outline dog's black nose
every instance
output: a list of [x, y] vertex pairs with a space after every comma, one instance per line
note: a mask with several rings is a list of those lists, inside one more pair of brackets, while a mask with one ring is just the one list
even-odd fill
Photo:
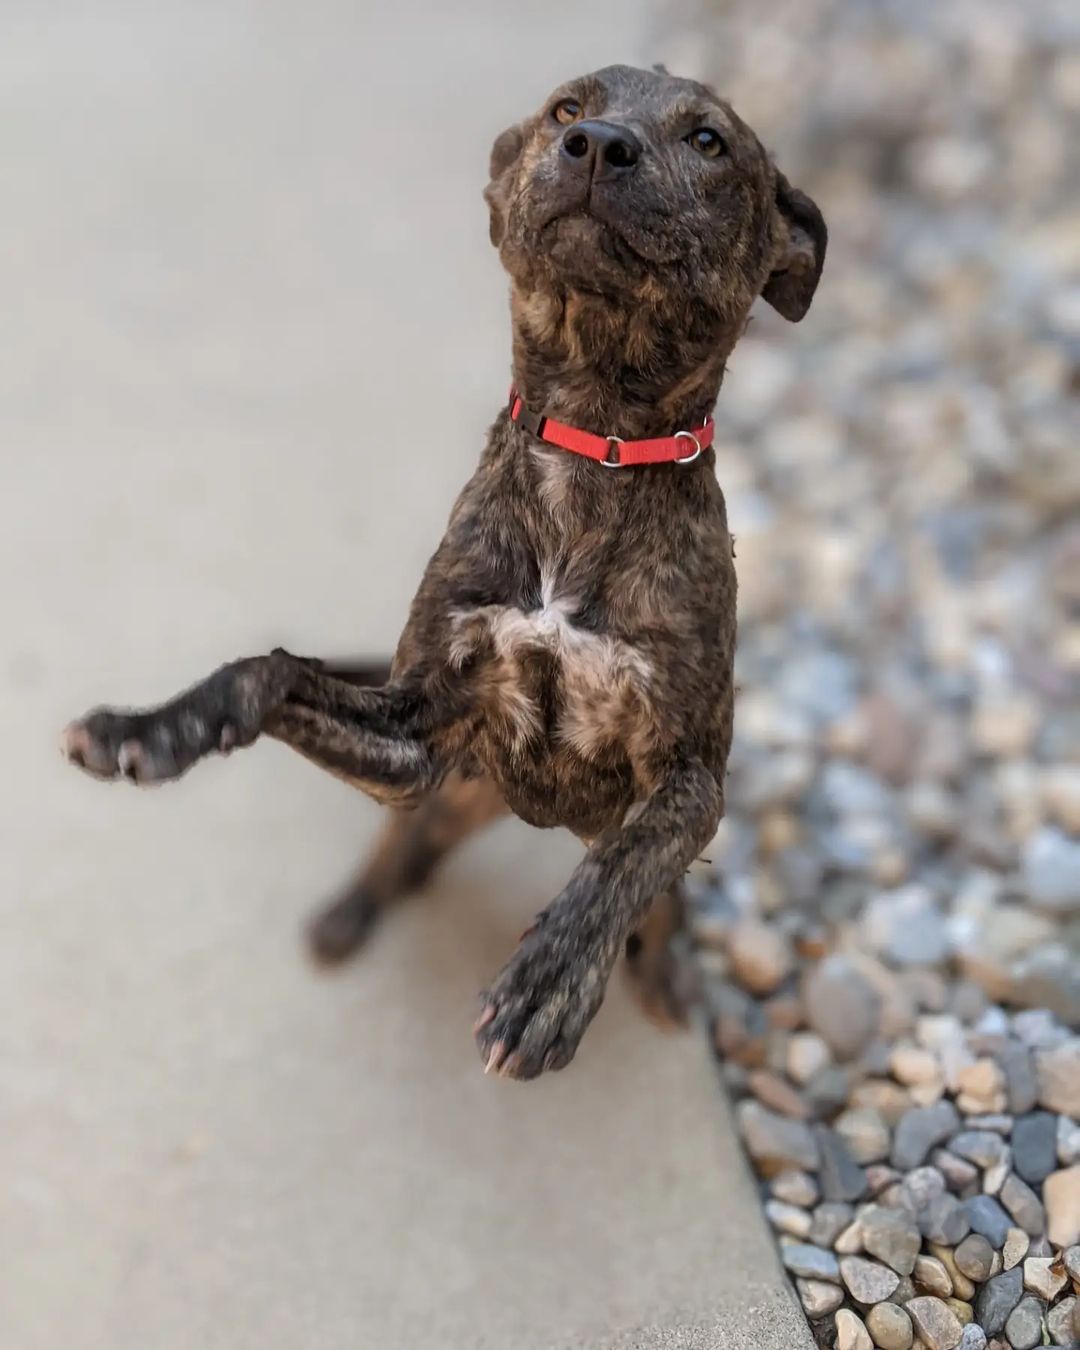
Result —
[[592, 178], [597, 181], [623, 176], [633, 171], [642, 153], [641, 143], [628, 128], [597, 120], [582, 120], [568, 127], [562, 139], [561, 154], [582, 171], [591, 173]]

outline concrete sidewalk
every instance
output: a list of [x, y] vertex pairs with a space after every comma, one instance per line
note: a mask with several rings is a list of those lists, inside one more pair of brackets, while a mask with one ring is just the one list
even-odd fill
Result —
[[[554, 894], [577, 855], [574, 842], [507, 823], [454, 859], [438, 886], [394, 917], [356, 964], [329, 978], [308, 967], [298, 937], [301, 920], [349, 871], [378, 823], [377, 809], [277, 746], [263, 745], [155, 793], [101, 787], [64, 768], [53, 749], [60, 725], [93, 702], [155, 700], [231, 657], [275, 644], [325, 654], [390, 651], [414, 586], [507, 381], [505, 297], [480, 198], [490, 139], [563, 77], [616, 58], [647, 59], [651, 17], [636, 3], [357, 7], [334, 3], [48, 6], [9, 0], [0, 16], [0, 139], [7, 202], [0, 220], [0, 710], [5, 754], [0, 799], [0, 1345], [11, 1350], [445, 1350], [809, 1346], [804, 1320], [787, 1294], [701, 1040], [663, 1037], [640, 1020], [617, 983], [571, 1070], [528, 1086], [484, 1079], [470, 1034], [476, 991], [501, 965], [530, 915]], [[401, 437], [432, 406], [443, 411], [418, 442]]]

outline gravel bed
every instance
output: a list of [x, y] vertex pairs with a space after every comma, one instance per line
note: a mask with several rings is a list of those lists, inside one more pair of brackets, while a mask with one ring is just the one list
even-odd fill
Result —
[[816, 197], [831, 227], [830, 252], [818, 299], [798, 330], [764, 310], [735, 352], [718, 407], [718, 475], [727, 497], [740, 577], [739, 696], [725, 820], [708, 862], [692, 879], [695, 934], [715, 1044], [783, 1258], [819, 1342], [846, 1350], [1005, 1350], [1080, 1343], [1080, 461], [1075, 424], [1080, 371], [1080, 136], [1080, 9], [1054, 0], [895, 0], [731, 0], [672, 8], [659, 47], [669, 68], [713, 80], [772, 145], [787, 174]]

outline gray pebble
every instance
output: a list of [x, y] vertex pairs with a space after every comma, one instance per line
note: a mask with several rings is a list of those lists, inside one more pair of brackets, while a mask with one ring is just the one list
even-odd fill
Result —
[[1047, 1325], [1053, 1345], [1072, 1346], [1080, 1340], [1080, 1328], [1076, 1324], [1077, 1313], [1080, 1303], [1076, 1298], [1071, 1296], [1062, 1300], [1050, 1309], [1047, 1315]]
[[978, 1169], [974, 1164], [945, 1149], [937, 1149], [931, 1156], [931, 1164], [943, 1175], [950, 1190], [961, 1191], [965, 1187], [977, 1182], [979, 1174]]
[[934, 1147], [947, 1141], [959, 1129], [960, 1120], [955, 1108], [949, 1101], [941, 1101], [932, 1106], [911, 1110], [901, 1119], [895, 1130], [891, 1160], [893, 1166], [905, 1171], [920, 1166]]
[[874, 1204], [860, 1213], [864, 1249], [901, 1275], [910, 1275], [921, 1247], [921, 1236], [913, 1218], [902, 1210], [889, 1209]]
[[995, 1336], [1004, 1330], [1008, 1317], [1019, 1302], [1023, 1291], [1022, 1270], [1018, 1267], [994, 1277], [978, 1291], [975, 1305], [976, 1319], [989, 1336]]
[[929, 1350], [955, 1350], [962, 1336], [962, 1325], [948, 1305], [939, 1298], [927, 1296], [913, 1299], [905, 1306], [917, 1332]]
[[1027, 1047], [1014, 1041], [1010, 1041], [994, 1054], [1005, 1075], [1007, 1096], [1010, 1111], [1017, 1115], [1022, 1115], [1032, 1110], [1038, 1099], [1038, 1089], [1033, 1056]]
[[1011, 1137], [1014, 1171], [1027, 1183], [1035, 1185], [1043, 1181], [1057, 1167], [1057, 1117], [1047, 1112], [1035, 1112], [1016, 1119]]
[[831, 1248], [839, 1236], [851, 1223], [854, 1212], [849, 1204], [834, 1202], [827, 1202], [817, 1206], [813, 1213], [810, 1234], [811, 1241], [823, 1247]]
[[830, 1252], [809, 1244], [799, 1243], [791, 1243], [781, 1247], [781, 1257], [785, 1268], [798, 1277], [835, 1283], [840, 1280], [840, 1268], [836, 1257]]
[[1034, 833], [1025, 845], [1022, 862], [1022, 881], [1032, 902], [1039, 907], [1055, 913], [1072, 913], [1080, 910], [1080, 840], [1070, 839], [1063, 831], [1047, 826]]
[[812, 1321], [829, 1316], [839, 1308], [844, 1301], [844, 1291], [839, 1285], [818, 1280], [798, 1278], [796, 1282], [796, 1287], [805, 1312]]
[[1080, 1124], [1072, 1120], [1067, 1116], [1063, 1115], [1058, 1117], [1057, 1128], [1057, 1150], [1058, 1160], [1062, 1167], [1067, 1167], [1080, 1162]]
[[824, 958], [806, 977], [803, 987], [803, 996], [809, 1025], [824, 1039], [836, 1055], [844, 1059], [853, 1058], [875, 1035], [880, 1020], [881, 1000], [876, 991], [849, 960], [835, 955]]
[[894, 1271], [885, 1266], [858, 1256], [845, 1256], [839, 1261], [840, 1273], [844, 1283], [855, 1300], [864, 1305], [870, 1305], [888, 1300], [898, 1286], [900, 1278]]
[[783, 1117], [750, 1100], [744, 1100], [737, 1106], [736, 1115], [740, 1131], [750, 1156], [767, 1171], [794, 1167], [814, 1171], [817, 1167], [819, 1159], [817, 1143], [810, 1129], [803, 1123]]
[[804, 1096], [820, 1116], [831, 1116], [848, 1102], [852, 1086], [852, 1075], [846, 1067], [837, 1065], [829, 1065], [814, 1075], [803, 1090]]
[[998, 1202], [993, 1197], [980, 1195], [963, 1202], [963, 1209], [972, 1229], [986, 1238], [995, 1250], [1001, 1250], [1012, 1225], [1009, 1216]]
[[983, 1168], [989, 1168], [1007, 1161], [1010, 1157], [1009, 1146], [997, 1133], [983, 1130], [966, 1130], [953, 1137], [949, 1143], [949, 1151]]
[[957, 1350], [987, 1350], [988, 1343], [986, 1334], [978, 1324], [973, 1322], [965, 1326]]
[[1000, 1192], [1000, 1199], [1002, 1204], [1012, 1217], [1016, 1225], [1032, 1236], [1037, 1236], [1044, 1232], [1046, 1225], [1046, 1216], [1043, 1205], [1032, 1189], [1015, 1174], [1010, 1174]]
[[968, 1236], [955, 1248], [954, 1259], [959, 1270], [970, 1279], [981, 1284], [990, 1277], [994, 1254], [994, 1250], [988, 1240], [980, 1234], [974, 1233]]
[[843, 1138], [832, 1129], [818, 1126], [815, 1131], [820, 1160], [819, 1169], [819, 1181], [825, 1201], [836, 1202], [854, 1201], [864, 1197], [867, 1188], [865, 1172], [854, 1160]]
[[1005, 1323], [1005, 1334], [1013, 1350], [1033, 1350], [1042, 1343], [1042, 1327], [1043, 1305], [1040, 1299], [1030, 1296], [1021, 1299]]
[[954, 1246], [965, 1238], [972, 1228], [969, 1215], [961, 1201], [951, 1194], [944, 1194], [936, 1197], [919, 1215], [919, 1225], [924, 1236], [931, 1241], [948, 1246]]
[[915, 1213], [920, 1213], [933, 1201], [946, 1193], [946, 1184], [944, 1176], [936, 1167], [927, 1165], [913, 1169], [905, 1176], [902, 1182], [903, 1203]]

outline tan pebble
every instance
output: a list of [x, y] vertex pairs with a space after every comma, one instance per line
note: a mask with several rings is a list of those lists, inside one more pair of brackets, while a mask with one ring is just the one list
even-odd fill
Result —
[[876, 1305], [867, 1315], [866, 1324], [874, 1344], [882, 1350], [910, 1350], [913, 1339], [913, 1331], [910, 1317], [902, 1307], [890, 1303]]
[[808, 1316], [813, 1319], [822, 1318], [836, 1311], [844, 1301], [844, 1291], [837, 1285], [820, 1281], [800, 1278], [796, 1280], [796, 1286], [803, 1306]]
[[946, 1298], [952, 1295], [954, 1290], [954, 1282], [948, 1269], [942, 1261], [934, 1256], [920, 1255], [916, 1260], [912, 1278], [917, 1287], [941, 1298]]
[[787, 1070], [792, 1079], [801, 1084], [805, 1084], [819, 1072], [831, 1063], [833, 1057], [825, 1040], [815, 1033], [806, 1031], [793, 1034], [789, 1039], [787, 1047]]
[[945, 1246], [937, 1244], [930, 1244], [930, 1250], [933, 1256], [944, 1265], [952, 1282], [952, 1293], [962, 1299], [969, 1299], [973, 1297], [975, 1292], [975, 1286], [969, 1278], [956, 1266], [953, 1250]]
[[758, 829], [759, 848], [767, 855], [773, 855], [798, 844], [802, 836], [802, 828], [798, 819], [789, 812], [777, 808], [766, 812], [759, 820]]
[[863, 1249], [863, 1234], [860, 1221], [856, 1220], [841, 1232], [833, 1244], [834, 1250], [841, 1255], [858, 1255]]
[[841, 1309], [836, 1315], [836, 1329], [837, 1333], [836, 1350], [873, 1350], [873, 1342], [862, 1320], [853, 1312], [848, 1309]]
[[945, 1093], [945, 1083], [944, 1076], [940, 1075], [937, 1079], [930, 1082], [914, 1084], [909, 1088], [913, 1103], [917, 1106], [924, 1107], [932, 1106], [942, 1099]]
[[1080, 1164], [1051, 1174], [1044, 1182], [1043, 1199], [1047, 1216], [1047, 1235], [1052, 1243], [1063, 1248], [1080, 1243]]
[[894, 1127], [913, 1105], [910, 1093], [903, 1087], [887, 1079], [867, 1079], [855, 1087], [851, 1095], [851, 1105], [856, 1108], [876, 1109], [890, 1126]]
[[1024, 1263], [1024, 1287], [1049, 1302], [1053, 1301], [1065, 1286], [1068, 1281], [1068, 1275], [1060, 1259], [1048, 1257], [1028, 1257]]
[[745, 988], [758, 995], [771, 993], [794, 968], [794, 955], [785, 936], [775, 928], [756, 919], [744, 919], [735, 926], [729, 937], [728, 954], [735, 977]]
[[934, 1297], [926, 1297], [913, 1300], [906, 1307], [922, 1338], [938, 1350], [954, 1350], [961, 1338], [962, 1326], [946, 1302]]
[[941, 1076], [941, 1067], [936, 1057], [929, 1051], [909, 1043], [901, 1043], [894, 1048], [890, 1057], [890, 1068], [893, 1075], [900, 1083], [909, 1086], [936, 1082]]
[[1025, 1258], [1029, 1249], [1031, 1240], [1028, 1234], [1017, 1228], [1010, 1228], [1003, 1249], [1003, 1270], [1011, 1270]]
[[974, 1311], [971, 1304], [956, 1298], [945, 1299], [946, 1304], [960, 1323], [964, 1327], [974, 1320]]

